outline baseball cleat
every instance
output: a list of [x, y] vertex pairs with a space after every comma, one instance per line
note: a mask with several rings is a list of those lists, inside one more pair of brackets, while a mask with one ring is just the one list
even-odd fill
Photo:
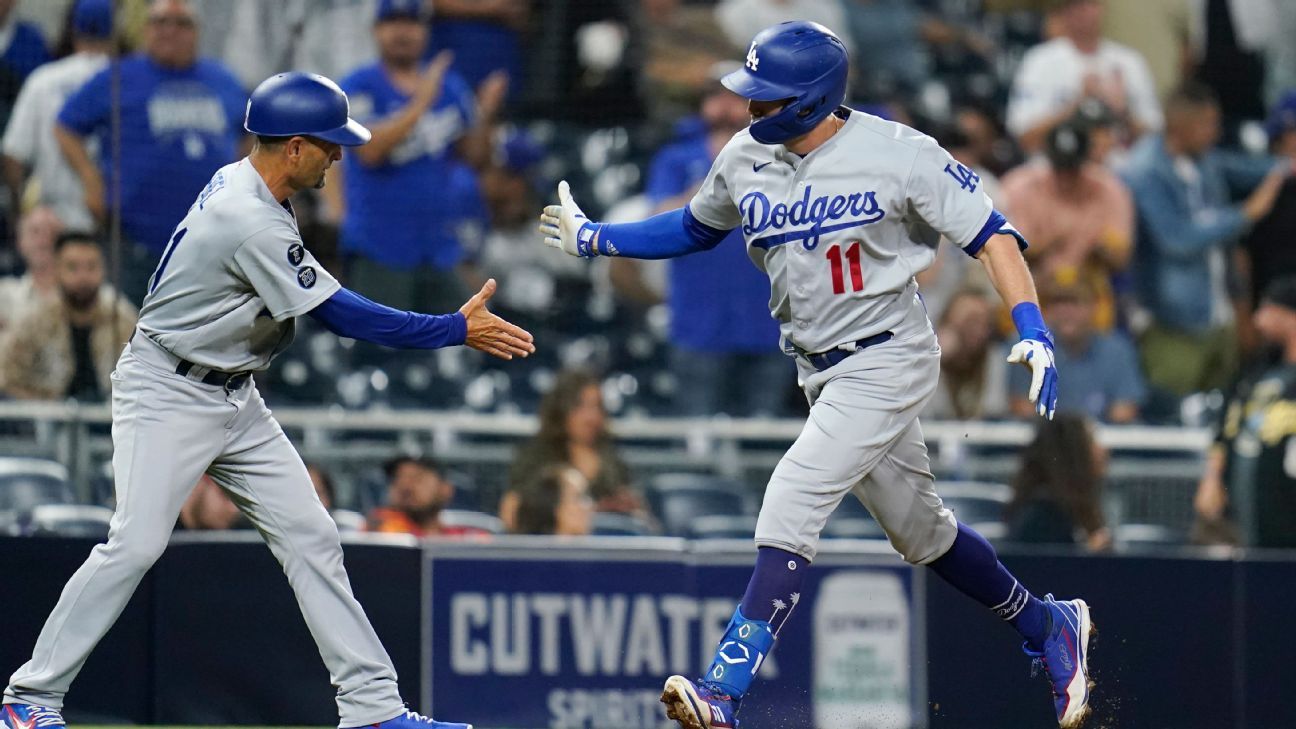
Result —
[[739, 726], [736, 717], [737, 703], [727, 695], [705, 682], [696, 683], [676, 674], [667, 679], [660, 701], [666, 705], [667, 716], [678, 723], [682, 729], [735, 729]]
[[0, 708], [0, 726], [9, 729], [30, 729], [60, 727], [67, 727], [59, 710], [36, 705], [21, 703], [9, 703]]
[[1088, 605], [1082, 600], [1056, 601], [1052, 595], [1047, 595], [1044, 602], [1051, 616], [1051, 629], [1045, 640], [1042, 652], [1034, 652], [1024, 645], [1023, 650], [1034, 659], [1032, 675], [1042, 666], [1051, 683], [1058, 723], [1061, 729], [1077, 729], [1083, 725], [1090, 713], [1089, 699], [1092, 686], [1088, 676], [1087, 657], [1090, 640], [1094, 631]]
[[413, 711], [407, 710], [400, 715], [388, 720], [370, 725], [374, 729], [473, 729], [471, 724], [447, 722], [439, 722]]

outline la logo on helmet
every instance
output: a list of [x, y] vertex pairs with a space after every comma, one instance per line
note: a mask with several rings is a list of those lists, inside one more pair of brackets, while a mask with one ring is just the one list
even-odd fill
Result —
[[745, 65], [753, 71], [758, 70], [759, 60], [756, 54], [756, 50], [757, 46], [756, 42], [753, 42], [746, 57], [746, 63]]

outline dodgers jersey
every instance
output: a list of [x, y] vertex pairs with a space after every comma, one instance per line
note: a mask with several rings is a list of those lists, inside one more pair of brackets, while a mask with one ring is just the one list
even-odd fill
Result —
[[265, 369], [273, 358], [287, 348], [294, 336], [294, 318], [310, 311], [340, 289], [340, 285], [304, 247], [290, 204], [280, 204], [247, 158], [220, 168], [177, 226], [151, 280], [137, 325], [140, 331], [173, 354], [202, 366], [228, 372]]
[[917, 332], [917, 325], [929, 326], [917, 295], [915, 275], [932, 264], [941, 234], [965, 249], [991, 220], [992, 203], [979, 184], [979, 178], [958, 163], [931, 138], [909, 127], [842, 107], [845, 125], [821, 146], [801, 158], [781, 145], [764, 145], [754, 140], [747, 129], [736, 134], [720, 153], [688, 208], [699, 222], [721, 230], [741, 229], [751, 260], [770, 277], [770, 314], [779, 321], [784, 341], [805, 352], [816, 353], [889, 330], [902, 339]]

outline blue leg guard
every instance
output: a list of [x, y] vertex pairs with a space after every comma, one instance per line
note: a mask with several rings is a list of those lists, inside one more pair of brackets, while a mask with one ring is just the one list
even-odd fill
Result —
[[702, 681], [713, 686], [736, 701], [743, 697], [764, 660], [775, 644], [775, 634], [768, 622], [746, 619], [738, 607], [735, 612], [717, 649], [716, 654]]

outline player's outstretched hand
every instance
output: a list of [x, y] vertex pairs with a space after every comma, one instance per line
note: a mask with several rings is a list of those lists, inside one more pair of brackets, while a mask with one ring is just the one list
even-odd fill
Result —
[[598, 224], [589, 221], [572, 197], [568, 183], [564, 180], [558, 184], [559, 204], [545, 207], [540, 217], [539, 231], [544, 237], [544, 243], [551, 247], [558, 248], [571, 255], [582, 257], [592, 257], [598, 255], [597, 242]]
[[1056, 407], [1058, 393], [1058, 376], [1054, 358], [1053, 348], [1050, 342], [1033, 339], [1024, 339], [1015, 344], [1006, 360], [1010, 363], [1022, 364], [1032, 369], [1032, 378], [1028, 396], [1038, 415], [1052, 420]]
[[510, 360], [515, 356], [525, 357], [534, 352], [533, 336], [523, 329], [514, 325], [489, 311], [485, 305], [497, 289], [497, 282], [493, 278], [486, 281], [481, 290], [460, 308], [459, 312], [464, 315], [467, 326], [466, 346], [482, 351], [502, 359]]

